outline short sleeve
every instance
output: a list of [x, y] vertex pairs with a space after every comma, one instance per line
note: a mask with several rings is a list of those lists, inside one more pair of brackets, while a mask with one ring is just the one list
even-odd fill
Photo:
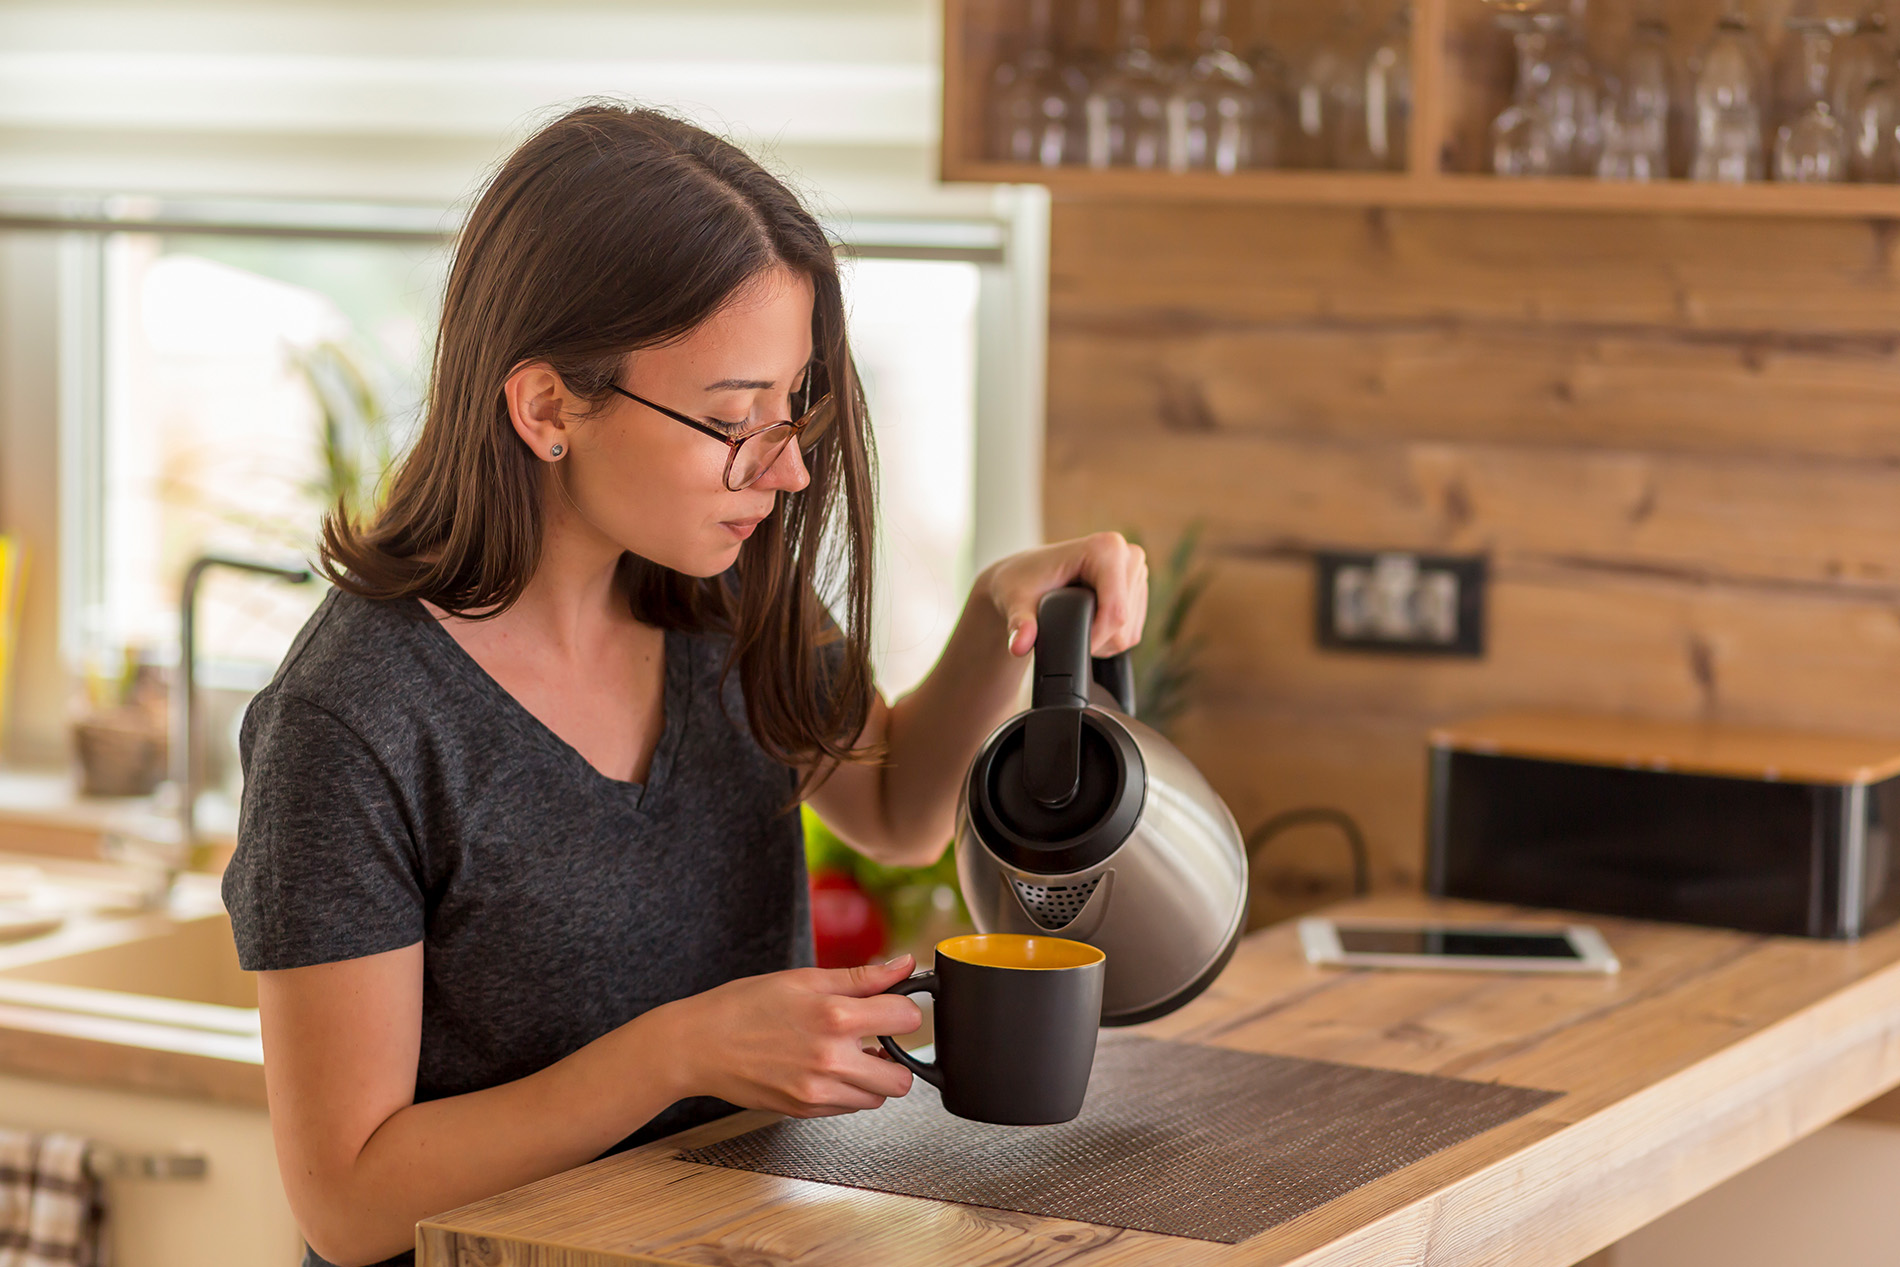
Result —
[[242, 968], [252, 971], [285, 969], [357, 958], [415, 944], [424, 934], [424, 902], [418, 853], [398, 789], [375, 754], [351, 729], [316, 704], [272, 689], [254, 699], [239, 736], [245, 776], [236, 852], [223, 877], [223, 891]]

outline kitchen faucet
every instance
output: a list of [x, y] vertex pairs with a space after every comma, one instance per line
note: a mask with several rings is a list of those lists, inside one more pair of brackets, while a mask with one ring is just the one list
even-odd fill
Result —
[[179, 607], [180, 620], [179, 665], [171, 706], [170, 773], [178, 799], [179, 850], [176, 862], [168, 867], [167, 891], [181, 868], [191, 866], [198, 841], [195, 813], [204, 767], [198, 745], [195, 694], [195, 603], [199, 584], [205, 572], [217, 566], [276, 577], [296, 585], [307, 583], [314, 577], [308, 568], [276, 565], [209, 553], [196, 559], [188, 568], [183, 581]]

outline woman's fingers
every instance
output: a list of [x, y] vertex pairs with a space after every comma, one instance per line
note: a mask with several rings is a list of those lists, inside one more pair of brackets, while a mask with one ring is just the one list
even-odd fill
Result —
[[812, 987], [816, 992], [859, 998], [876, 996], [907, 977], [916, 965], [911, 954], [904, 953], [883, 964], [872, 964], [840, 969], [805, 969]]
[[1139, 644], [1144, 635], [1148, 601], [1148, 570], [1145, 550], [1137, 545], [1131, 545], [1127, 557], [1126, 587], [1129, 596], [1126, 614], [1118, 637], [1114, 640], [1117, 651], [1130, 649]]
[[832, 1036], [854, 1040], [885, 1035], [894, 1037], [914, 1033], [922, 1024], [922, 1012], [917, 1004], [904, 996], [885, 995], [863, 1000], [836, 1001], [826, 1007], [822, 1022]]
[[1028, 654], [1035, 644], [1037, 633], [1037, 622], [1033, 615], [1023, 615], [1013, 619], [1009, 631], [1007, 644], [1011, 655], [1018, 657]]
[[1097, 608], [1090, 638], [1091, 653], [1097, 656], [1115, 655], [1136, 645], [1142, 636], [1147, 604], [1147, 568], [1145, 552], [1116, 532], [1104, 532], [1023, 552], [999, 563], [994, 574], [993, 597], [1008, 626], [1008, 648], [1013, 657], [1027, 655], [1035, 645], [1037, 633], [1036, 611], [1042, 597], [1052, 590], [1080, 581], [1096, 591]]
[[853, 1051], [849, 1055], [826, 1061], [825, 1071], [793, 1082], [776, 1096], [769, 1094], [764, 1097], [767, 1108], [800, 1116], [817, 1116], [871, 1110], [881, 1107], [889, 1098], [900, 1098], [910, 1091], [913, 1080], [910, 1071], [902, 1065], [879, 1059], [863, 1051]]
[[882, 1099], [903, 1097], [911, 1088], [913, 1075], [907, 1067], [892, 1061], [879, 1059], [859, 1051], [839, 1070], [838, 1077], [840, 1083], [851, 1088], [859, 1095], [866, 1095]]
[[1116, 533], [1105, 533], [1088, 539], [1091, 548], [1081, 575], [1094, 586], [1097, 596], [1097, 612], [1091, 632], [1091, 653], [1097, 657], [1113, 656], [1138, 644], [1142, 636], [1147, 604], [1147, 578], [1145, 552]]

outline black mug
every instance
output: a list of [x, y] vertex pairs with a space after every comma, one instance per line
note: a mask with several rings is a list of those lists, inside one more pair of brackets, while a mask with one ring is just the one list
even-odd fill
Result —
[[934, 970], [916, 974], [885, 991], [896, 994], [930, 993], [935, 999], [935, 1062], [920, 1062], [887, 1035], [878, 1039], [891, 1055], [941, 1091], [944, 1108], [965, 1119], [1007, 1125], [1041, 1125], [1072, 1121], [1083, 1106], [1100, 1024], [1105, 955], [1095, 947], [1062, 938], [1014, 934], [970, 934], [947, 939], [937, 945]]

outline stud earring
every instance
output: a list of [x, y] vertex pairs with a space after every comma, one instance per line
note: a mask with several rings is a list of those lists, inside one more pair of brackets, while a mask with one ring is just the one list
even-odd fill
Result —
[[550, 448], [550, 457], [557, 459], [562, 456], [564, 449], [563, 445], [557, 444]]

